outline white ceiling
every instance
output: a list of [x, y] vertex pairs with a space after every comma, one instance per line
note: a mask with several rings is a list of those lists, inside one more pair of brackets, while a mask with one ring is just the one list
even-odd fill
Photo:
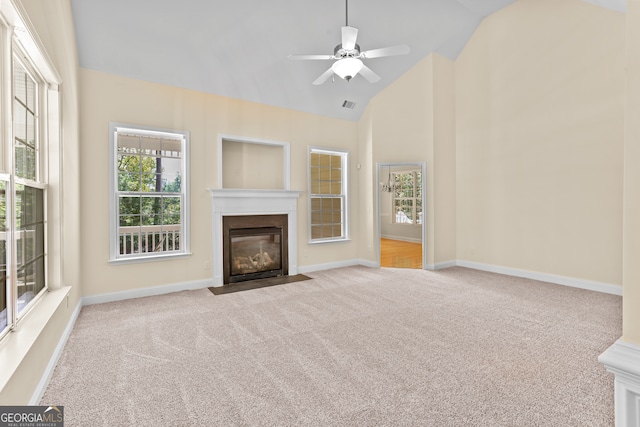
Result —
[[[349, 0], [349, 25], [359, 29], [358, 43], [363, 51], [406, 43], [412, 50], [408, 55], [364, 60], [367, 65], [382, 77], [378, 83], [369, 83], [358, 75], [349, 83], [337, 78], [317, 87], [310, 84], [331, 65], [331, 61], [293, 61], [286, 58], [290, 53], [333, 54], [333, 48], [340, 43], [341, 27], [345, 25], [345, 0], [226, 0], [71, 0], [81, 67], [133, 78], [348, 120], [358, 120], [372, 97], [433, 51], [455, 60], [483, 18], [516, 0]], [[591, 3], [623, 11], [627, 0], [585, 0]], [[344, 100], [355, 101], [356, 107], [352, 110], [341, 107]]]

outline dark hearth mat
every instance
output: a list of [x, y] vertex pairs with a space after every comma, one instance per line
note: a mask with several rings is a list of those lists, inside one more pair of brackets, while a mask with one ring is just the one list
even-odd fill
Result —
[[260, 279], [230, 284], [226, 284], [218, 287], [211, 287], [207, 288], [215, 295], [218, 295], [267, 287], [296, 282], [310, 280], [313, 278], [300, 274], [292, 276], [282, 276], [270, 278]]

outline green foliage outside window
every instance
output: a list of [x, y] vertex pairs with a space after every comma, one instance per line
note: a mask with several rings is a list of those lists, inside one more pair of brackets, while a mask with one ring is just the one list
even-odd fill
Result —
[[[179, 241], [180, 231], [175, 227], [181, 225], [182, 185], [182, 167], [180, 145], [174, 141], [169, 141], [141, 136], [124, 135], [118, 137], [117, 174], [118, 198], [118, 227], [128, 227], [120, 230], [120, 254], [129, 254], [141, 252], [179, 250]], [[137, 232], [131, 227], [138, 227]]]
[[394, 223], [403, 224], [422, 224], [422, 173], [417, 171], [401, 173], [394, 173], [393, 178], [395, 186], [393, 197], [393, 201], [394, 215], [392, 219]]

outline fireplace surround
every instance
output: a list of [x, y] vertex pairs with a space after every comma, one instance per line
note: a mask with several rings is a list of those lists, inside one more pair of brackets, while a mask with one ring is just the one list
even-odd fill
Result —
[[297, 204], [300, 191], [284, 190], [258, 190], [236, 189], [210, 189], [212, 200], [212, 252], [213, 286], [222, 286], [229, 283], [228, 278], [225, 282], [224, 237], [224, 218], [229, 217], [274, 215], [284, 215], [286, 219], [287, 239], [283, 239], [283, 252], [286, 251], [288, 264], [287, 268], [289, 276], [298, 274], [297, 257], [297, 245], [298, 241], [297, 232]]

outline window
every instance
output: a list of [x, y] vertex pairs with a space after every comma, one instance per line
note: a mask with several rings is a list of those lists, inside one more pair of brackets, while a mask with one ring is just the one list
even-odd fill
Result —
[[46, 100], [46, 86], [32, 64], [28, 62], [29, 56], [14, 44], [12, 57], [12, 137], [10, 141], [11, 162], [7, 167], [8, 173], [0, 174], [0, 333], [1, 336], [17, 325], [20, 320], [34, 305], [47, 289], [46, 270], [46, 252], [45, 239], [46, 231], [45, 204], [47, 187], [41, 172], [42, 155], [41, 150], [41, 141], [42, 137], [40, 111]]
[[187, 254], [189, 250], [187, 213], [188, 203], [187, 161], [188, 157], [188, 133], [177, 131], [160, 131], [131, 126], [122, 126], [111, 124], [112, 162], [112, 203], [111, 260], [146, 259]]
[[13, 293], [7, 276], [8, 267], [7, 262], [7, 199], [8, 179], [4, 177], [0, 182], [0, 270], [0, 333], [6, 332], [10, 324], [10, 317], [9, 308], [11, 305], [8, 297]]
[[410, 172], [392, 173], [392, 181], [395, 185], [392, 198], [393, 208], [392, 222], [398, 224], [422, 225], [423, 221], [422, 198], [422, 173], [419, 171], [408, 171]]
[[347, 220], [348, 198], [347, 190], [348, 164], [348, 153], [343, 151], [327, 150], [316, 148], [310, 148], [309, 155], [309, 228], [310, 242], [315, 243], [342, 240], [347, 240], [349, 236]]

